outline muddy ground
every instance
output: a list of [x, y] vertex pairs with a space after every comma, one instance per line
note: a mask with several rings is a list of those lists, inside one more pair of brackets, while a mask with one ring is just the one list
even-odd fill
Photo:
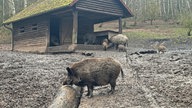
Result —
[[[93, 53], [95, 57], [111, 57], [116, 59], [120, 61], [122, 65], [125, 75], [124, 81], [120, 76], [118, 79], [115, 93], [111, 95], [107, 94], [107, 91], [110, 90], [110, 86], [95, 87], [94, 93], [94, 97], [90, 99], [85, 96], [87, 91], [85, 90], [83, 96], [81, 100], [80, 108], [150, 108], [156, 108], [160, 107], [167, 108], [185, 108], [192, 107], [192, 49], [184, 49], [180, 50], [172, 49], [163, 54], [139, 54], [141, 55], [133, 54], [126, 57], [126, 52], [119, 52], [114, 50], [106, 51], [86, 51], [86, 53]], [[62, 80], [66, 74], [65, 68], [71, 64], [82, 59], [93, 57], [81, 55], [82, 50], [72, 54], [36, 54], [16, 52], [6, 51], [10, 48], [4, 47], [7, 49], [0, 48], [0, 108], [47, 108], [50, 104], [56, 94], [58, 90], [61, 85]], [[149, 49], [143, 49], [133, 48], [129, 47], [128, 54], [129, 54], [143, 50], [145, 51]]]

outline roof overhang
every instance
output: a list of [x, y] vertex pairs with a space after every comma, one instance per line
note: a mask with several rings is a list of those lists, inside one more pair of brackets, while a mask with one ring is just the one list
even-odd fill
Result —
[[[17, 14], [10, 18], [4, 22], [3, 21], [3, 25], [9, 24], [12, 23], [19, 21], [28, 19], [34, 17], [46, 14], [51, 14], [57, 11], [62, 10], [72, 9], [79, 0], [39, 0], [39, 2], [37, 2], [28, 7]], [[103, 17], [99, 16], [94, 23], [98, 23], [108, 21], [114, 20], [119, 18], [120, 17], [125, 18], [134, 16], [130, 10], [125, 4], [122, 0], [119, 0], [119, 1], [123, 8], [125, 14], [123, 16], [115, 15], [116, 14], [110, 15], [110, 13], [93, 13], [93, 15], [95, 14], [99, 15], [100, 14], [104, 14], [107, 16]], [[86, 13], [86, 10], [83, 10], [79, 9], [80, 13], [81, 11], [85, 11]], [[40, 9], [44, 8], [43, 9], [43, 10]], [[89, 10], [88, 12], [90, 12]], [[44, 9], [45, 8], [47, 9]]]
[[45, 14], [49, 13], [62, 9], [66, 9], [72, 7], [73, 7], [73, 5], [79, 0], [40, 0], [31, 5], [26, 8], [20, 12], [13, 16], [7, 20], [3, 22], [3, 25], [8, 24], [19, 21], [24, 20], [29, 18], [34, 17]]

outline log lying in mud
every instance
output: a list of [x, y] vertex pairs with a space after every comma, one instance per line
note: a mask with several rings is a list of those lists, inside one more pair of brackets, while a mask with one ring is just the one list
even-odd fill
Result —
[[65, 85], [61, 87], [58, 92], [55, 99], [54, 99], [52, 103], [48, 108], [77, 108], [79, 107], [82, 94], [82, 88], [80, 87], [76, 87], [78, 86], [73, 87], [69, 85]]
[[132, 53], [129, 55], [134, 55], [134, 54], [138, 55], [143, 54], [156, 54], [158, 52], [154, 50], [147, 50], [145, 51], [141, 51]]

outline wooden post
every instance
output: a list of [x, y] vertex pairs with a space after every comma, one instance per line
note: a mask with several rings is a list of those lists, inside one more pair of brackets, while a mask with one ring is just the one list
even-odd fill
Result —
[[[14, 49], [14, 32], [13, 28], [9, 27], [6, 25], [4, 25], [4, 27], [11, 31], [11, 51], [15, 50]], [[13, 26], [12, 25], [12, 27], [13, 27]]]
[[72, 39], [72, 44], [77, 44], [77, 40], [78, 30], [78, 13], [76, 9], [73, 9], [73, 26]]
[[10, 31], [12, 32], [12, 36], [10, 37], [12, 37], [11, 42], [11, 51], [15, 50], [14, 49], [14, 34], [15, 34], [13, 29]]
[[119, 33], [122, 34], [122, 18], [120, 16], [119, 21]]
[[45, 35], [46, 39], [46, 47], [45, 52], [47, 53], [48, 52], [48, 48], [50, 45], [50, 22], [51, 20], [49, 18], [48, 22], [48, 26], [47, 26]]
[[49, 29], [47, 27], [46, 31], [45, 36], [46, 34], [46, 47], [45, 52], [48, 52], [48, 48], [50, 45], [50, 40]]

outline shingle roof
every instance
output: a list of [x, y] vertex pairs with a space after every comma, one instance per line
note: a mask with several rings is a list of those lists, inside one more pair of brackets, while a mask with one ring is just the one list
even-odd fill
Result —
[[29, 17], [39, 15], [43, 13], [46, 13], [53, 10], [58, 9], [62, 7], [68, 6], [74, 2], [76, 0], [40, 0], [31, 5], [26, 8], [17, 14], [10, 18], [4, 22], [2, 23], [6, 24], [14, 22], [22, 19], [29, 18]]
[[[10, 18], [4, 22], [3, 23], [3, 24], [7, 24], [21, 20], [29, 18], [35, 16], [50, 12], [51, 11], [52, 11], [65, 7], [69, 6], [73, 6], [78, 0], [38, 0], [38, 1], [27, 7], [23, 10]], [[130, 16], [134, 16], [133, 15], [129, 9], [123, 2], [122, 0], [119, 0], [130, 15]]]

